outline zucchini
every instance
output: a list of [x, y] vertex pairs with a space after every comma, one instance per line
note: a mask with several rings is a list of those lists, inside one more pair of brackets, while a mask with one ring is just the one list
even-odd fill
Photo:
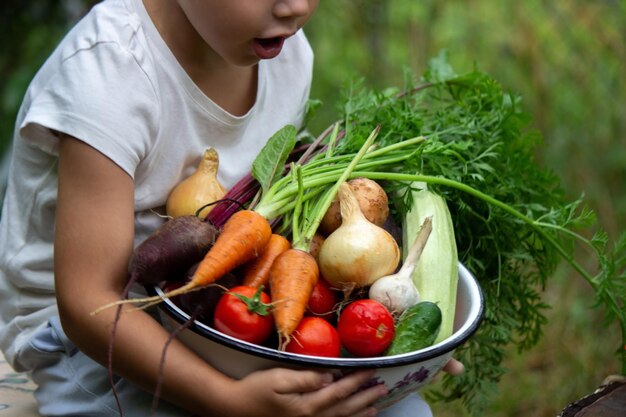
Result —
[[441, 328], [435, 343], [442, 341], [452, 335], [456, 304], [458, 277], [458, 255], [452, 220], [445, 200], [440, 196], [430, 191], [424, 183], [417, 183], [420, 188], [410, 190], [412, 201], [411, 208], [403, 220], [403, 253], [408, 253], [408, 247], [414, 240], [425, 218], [432, 216], [432, 231], [419, 260], [412, 274], [412, 278], [422, 300], [436, 303], [441, 310], [442, 316]]
[[387, 356], [395, 355], [418, 350], [432, 345], [436, 339], [439, 332], [442, 321], [441, 309], [434, 303], [427, 301], [422, 301], [405, 310], [398, 320], [396, 325], [394, 338], [386, 353]]

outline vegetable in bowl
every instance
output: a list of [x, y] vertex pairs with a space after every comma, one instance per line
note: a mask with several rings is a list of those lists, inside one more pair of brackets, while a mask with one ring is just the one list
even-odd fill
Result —
[[[536, 162], [533, 155], [541, 136], [527, 129], [529, 119], [520, 106], [520, 97], [505, 91], [489, 75], [476, 71], [458, 77], [442, 57], [437, 57], [420, 80], [408, 79], [402, 93], [397, 90], [372, 91], [357, 85], [350, 89], [339, 121], [317, 137], [299, 141], [294, 127], [282, 128], [268, 143], [253, 165], [251, 175], [229, 190], [225, 201], [216, 205], [206, 218], [219, 227], [225, 226], [241, 205], [266, 219], [273, 230], [291, 236], [292, 247], [308, 252], [323, 215], [343, 182], [359, 177], [378, 181], [390, 197], [391, 217], [396, 223], [406, 225], [407, 216], [419, 211], [417, 194], [425, 190], [445, 203], [451, 226], [445, 231], [437, 226], [432, 236], [449, 236], [452, 230], [459, 261], [478, 277], [486, 299], [486, 314], [489, 318], [474, 336], [456, 349], [455, 354], [466, 366], [466, 373], [452, 379], [446, 378], [441, 399], [463, 397], [470, 408], [476, 408], [485, 393], [482, 389], [496, 383], [505, 372], [501, 365], [505, 350], [512, 343], [525, 350], [540, 339], [546, 307], [540, 293], [561, 260], [568, 262], [595, 290], [598, 305], [605, 307], [608, 322], [617, 322], [626, 341], [625, 272], [626, 236], [611, 245], [602, 230], [596, 230], [593, 212], [584, 207], [582, 198], [571, 202], [566, 199], [555, 176]], [[585, 247], [598, 262], [598, 269], [590, 273], [573, 257], [578, 246]], [[623, 373], [626, 373], [626, 351], [620, 345]], [[453, 268], [459, 263], [445, 262]], [[448, 271], [446, 277], [456, 276]]]
[[[254, 371], [276, 367], [330, 369], [337, 378], [344, 374], [359, 369], [377, 369], [369, 384], [385, 383], [390, 392], [376, 404], [379, 409], [385, 408], [398, 401], [410, 393], [430, 383], [457, 350], [473, 336], [481, 324], [484, 316], [484, 299], [478, 281], [463, 265], [459, 265], [458, 288], [454, 334], [445, 340], [425, 348], [400, 354], [371, 357], [342, 356], [334, 357], [317, 356], [278, 350], [275, 346], [261, 345], [245, 341], [218, 331], [209, 325], [197, 320], [191, 320], [191, 315], [175, 303], [173, 299], [166, 298], [158, 307], [165, 326], [185, 344], [217, 369], [234, 378], [241, 378]], [[150, 295], [163, 296], [164, 292], [159, 285], [146, 287]]]

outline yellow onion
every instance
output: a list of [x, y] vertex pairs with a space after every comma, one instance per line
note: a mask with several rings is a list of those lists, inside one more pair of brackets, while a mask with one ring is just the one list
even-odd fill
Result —
[[[347, 182], [355, 194], [362, 213], [369, 221], [381, 227], [385, 222], [389, 213], [388, 196], [382, 187], [376, 181], [363, 177], [358, 177]], [[330, 234], [341, 225], [341, 214], [339, 206], [338, 196], [331, 204], [320, 223], [320, 230], [326, 235]]]
[[[195, 172], [177, 185], [173, 189], [168, 197], [166, 204], [166, 212], [168, 216], [174, 218], [186, 215], [196, 215], [198, 210], [202, 207], [223, 198], [226, 192], [224, 188], [217, 179], [217, 173], [219, 165], [219, 159], [217, 151], [212, 148], [208, 148], [204, 152], [201, 160]], [[199, 213], [199, 217], [205, 217], [211, 210], [214, 206], [208, 206]]]
[[390, 233], [369, 221], [362, 213], [357, 199], [348, 183], [342, 183], [338, 192], [342, 222], [340, 226], [326, 238], [320, 250], [318, 258], [321, 274], [335, 287], [347, 290], [357, 287], [369, 286], [379, 278], [390, 274], [395, 271], [400, 259], [400, 251], [397, 243]]

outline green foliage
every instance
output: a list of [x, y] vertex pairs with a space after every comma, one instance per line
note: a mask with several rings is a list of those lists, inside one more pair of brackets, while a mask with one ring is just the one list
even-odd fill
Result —
[[[593, 233], [597, 220], [593, 212], [579, 199], [569, 200], [563, 191], [558, 177], [536, 161], [535, 150], [541, 143], [541, 134], [526, 128], [531, 119], [520, 105], [520, 97], [504, 90], [494, 78], [477, 70], [456, 77], [443, 53], [433, 60], [421, 82], [404, 82], [410, 94], [390, 94], [390, 90], [376, 91], [356, 85], [350, 86], [345, 100], [343, 122], [347, 132], [336, 152], [352, 152], [363, 143], [355, 139], [365, 137], [377, 125], [381, 125], [379, 150], [392, 143], [422, 135], [427, 138], [413, 156], [401, 161], [401, 172], [422, 174], [421, 178], [392, 173], [400, 170], [398, 166], [392, 166], [390, 171], [367, 176], [384, 181], [391, 197], [405, 186], [388, 182], [401, 181], [427, 181], [429, 187], [445, 197], [453, 219], [460, 260], [479, 278], [486, 300], [486, 318], [475, 339], [454, 353], [469, 368], [462, 377], [444, 377], [444, 392], [435, 393], [434, 398], [449, 400], [460, 397], [473, 413], [480, 413], [494, 388], [504, 373], [502, 362], [510, 345], [522, 352], [534, 347], [543, 335], [548, 305], [543, 298], [543, 291], [561, 260], [566, 261], [594, 290], [596, 306], [601, 307], [610, 323], [626, 338], [626, 280], [624, 268], [624, 237], [611, 247], [604, 232], [598, 230], [590, 240], [580, 233]], [[588, 251], [600, 272], [589, 271], [574, 258], [578, 246]], [[396, 216], [403, 216], [405, 199], [395, 199]], [[626, 355], [622, 355], [622, 372], [626, 372]]]
[[[471, 71], [476, 64], [507, 87], [521, 94], [516, 105], [524, 108], [532, 118], [532, 126], [542, 133], [545, 142], [538, 143], [535, 152], [538, 161], [551, 169], [563, 186], [560, 192], [575, 200], [582, 192], [597, 215], [599, 224], [615, 239], [625, 228], [626, 218], [626, 120], [623, 114], [626, 92], [626, 2], [589, 2], [582, 0], [564, 2], [516, 1], [512, 0], [467, 2], [390, 0], [383, 2], [337, 0], [323, 3], [306, 30], [316, 52], [313, 95], [326, 103], [341, 102], [336, 93], [356, 76], [365, 78], [365, 84], [380, 88], [403, 87], [405, 67], [416, 73], [423, 72], [429, 59], [445, 48], [459, 72]], [[504, 349], [501, 343], [473, 358], [476, 363], [503, 364], [492, 368], [492, 377], [507, 376], [497, 384], [483, 379], [475, 392], [500, 393], [487, 397], [469, 395], [463, 400], [487, 407], [484, 415], [556, 415], [566, 404], [591, 392], [607, 374], [620, 372], [612, 350], [604, 353], [593, 340], [602, 340], [614, 347], [618, 342], [620, 332], [593, 324], [612, 314], [589, 310], [598, 297], [610, 297], [602, 283], [596, 292], [576, 276], [561, 269], [558, 279], [547, 283], [543, 300], [553, 308], [545, 311], [539, 301], [536, 306], [546, 315], [548, 336], [539, 339], [539, 345], [522, 355], [517, 354], [515, 345]], [[500, 328], [488, 326], [493, 332], [479, 334], [469, 342], [468, 350], [473, 351], [490, 340], [505, 340], [511, 336]], [[434, 402], [435, 415], [448, 416], [467, 415], [455, 402]], [[318, 113], [317, 123], [322, 127], [334, 118], [335, 111], [327, 104]], [[454, 394], [455, 380], [446, 378], [434, 389]], [[476, 379], [477, 369], [466, 369], [466, 374], [460, 377], [459, 385]], [[619, 253], [626, 253], [618, 240], [613, 248], [613, 259], [619, 264]], [[577, 259], [588, 265], [589, 251], [577, 251]], [[611, 285], [625, 283], [623, 275]]]
[[[508, 88], [515, 90], [523, 97], [523, 107], [532, 114], [533, 125], [546, 137], [538, 156], [556, 172], [569, 195], [578, 195], [582, 189], [598, 213], [600, 222], [612, 237], [616, 237], [626, 224], [626, 195], [622, 192], [626, 179], [626, 119], [623, 115], [626, 89], [626, 2], [591, 2], [580, 0], [566, 2], [516, 1], [512, 0], [471, 2], [390, 0], [337, 0], [332, 2], [321, 2], [317, 13], [307, 27], [307, 33], [316, 52], [313, 95], [328, 104], [337, 103], [337, 92], [356, 76], [365, 78], [367, 84], [380, 89], [402, 85], [404, 68], [409, 67], [414, 73], [423, 73], [429, 59], [446, 48], [456, 69], [463, 73], [470, 71], [477, 65]], [[333, 107], [326, 105], [315, 122], [321, 127], [333, 120]]]

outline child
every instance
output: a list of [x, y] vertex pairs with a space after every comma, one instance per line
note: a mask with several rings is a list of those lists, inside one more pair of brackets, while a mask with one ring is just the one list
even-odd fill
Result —
[[[91, 316], [94, 309], [118, 298], [127, 277], [126, 267], [134, 246], [146, 238], [163, 220], [159, 214], [171, 189], [194, 169], [205, 147], [214, 147], [220, 155], [219, 179], [227, 189], [245, 174], [267, 138], [286, 124], [301, 125], [311, 82], [312, 52], [300, 29], [315, 10], [318, 0], [106, 0], [97, 5], [63, 40], [31, 83], [18, 116], [10, 176], [0, 227], [0, 346], [15, 370], [28, 372], [38, 385], [36, 395], [42, 416], [118, 416], [118, 400], [126, 416], [149, 415], [162, 349], [168, 334], [154, 318], [142, 311], [125, 314], [117, 327], [113, 359], [117, 397], [113, 395], [106, 366], [109, 340], [115, 308]], [[276, 369], [258, 372], [236, 381], [217, 371], [175, 340], [170, 346], [164, 369], [158, 416], [357, 416], [375, 415], [372, 403], [386, 392], [383, 386], [356, 391], [372, 372], [359, 372], [333, 383], [328, 372]], [[431, 415], [428, 406], [416, 395], [399, 404], [414, 415]]]

